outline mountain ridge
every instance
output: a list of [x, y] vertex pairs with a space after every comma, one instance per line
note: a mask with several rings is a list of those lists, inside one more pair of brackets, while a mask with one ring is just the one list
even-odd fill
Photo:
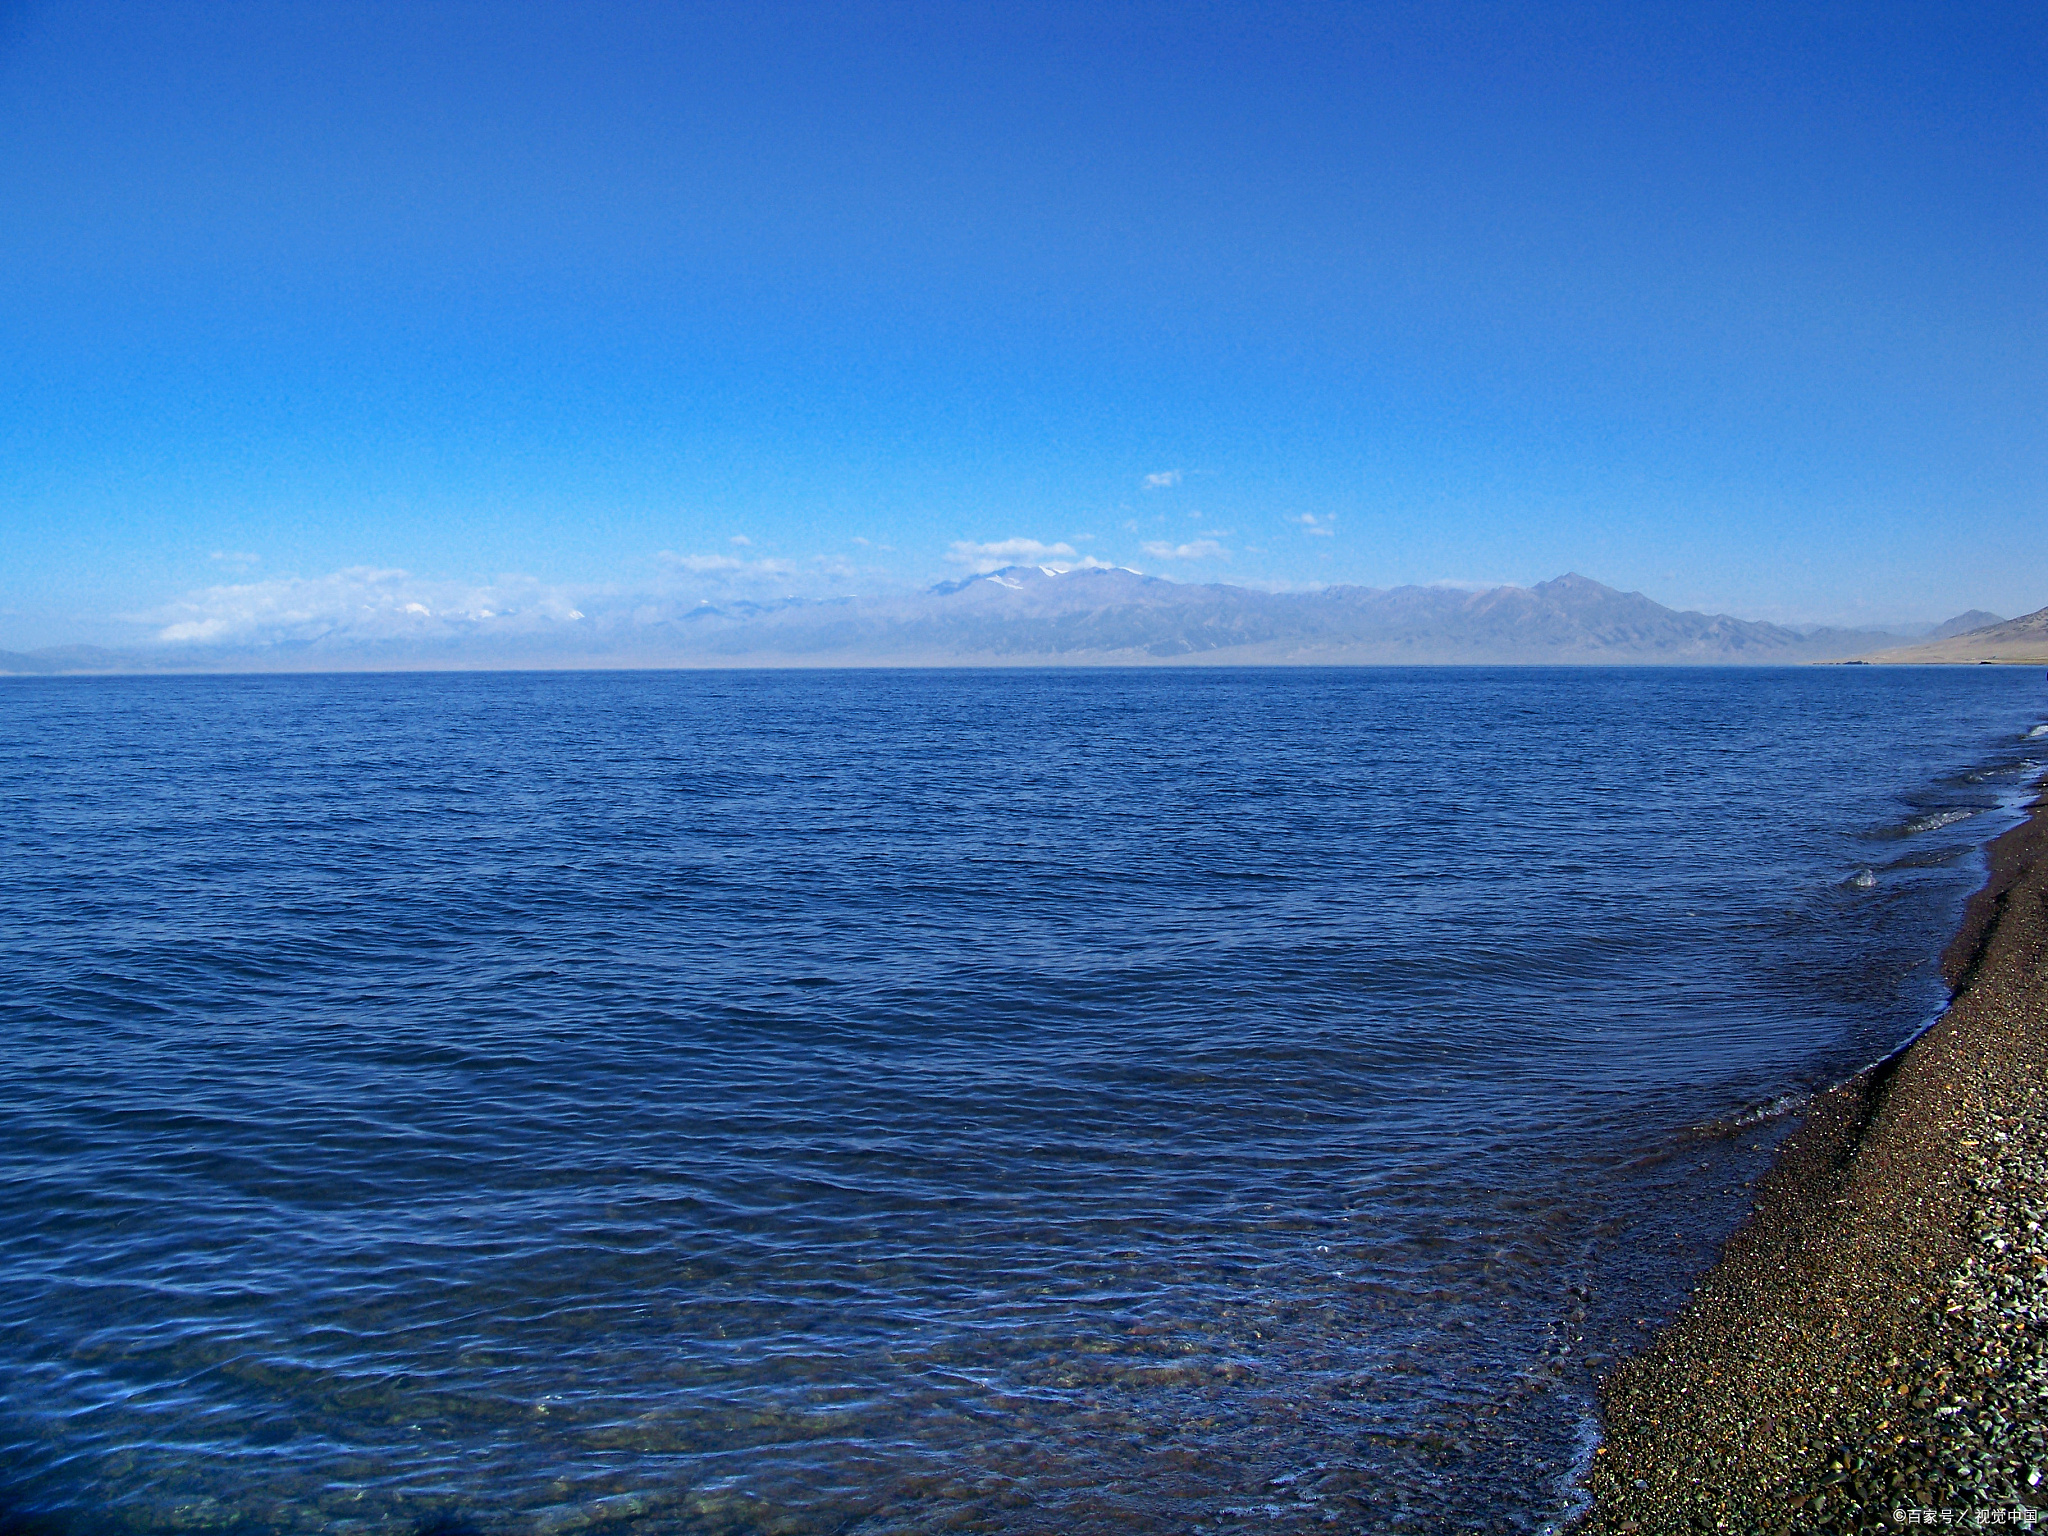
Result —
[[1986, 662], [2013, 664], [2048, 664], [2048, 606], [2033, 613], [1913, 645], [1880, 651], [1860, 659], [1889, 664], [1962, 664]]
[[[897, 596], [710, 603], [666, 615], [621, 609], [554, 625], [523, 619], [516, 630], [473, 623], [405, 633], [352, 633], [341, 625], [264, 644], [159, 643], [119, 652], [83, 647], [0, 655], [0, 672], [43, 673], [492, 667], [1479, 664], [1789, 664], [1854, 657], [1913, 640], [1900, 631], [1795, 628], [1662, 606], [1640, 592], [1620, 592], [1573, 571], [1529, 587], [1357, 586], [1274, 592], [1222, 583], [1183, 583], [1122, 568], [1012, 565]], [[1984, 615], [1975, 609], [1943, 629]]]

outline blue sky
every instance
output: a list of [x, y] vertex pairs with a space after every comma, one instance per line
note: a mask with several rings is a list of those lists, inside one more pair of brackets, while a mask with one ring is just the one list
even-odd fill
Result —
[[1973, 605], [2011, 614], [2048, 604], [2048, 12], [2024, 6], [1124, 5], [128, 4], [0, 5], [0, 647], [232, 630], [366, 578], [441, 594], [522, 590], [559, 603], [900, 589], [1041, 549], [1187, 579], [1269, 584], [1534, 581], [1572, 569], [1674, 604], [1784, 620], [1937, 619]]

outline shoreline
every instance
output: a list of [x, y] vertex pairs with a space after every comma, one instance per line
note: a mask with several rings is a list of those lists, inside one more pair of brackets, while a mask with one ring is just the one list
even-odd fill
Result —
[[2048, 1322], [2048, 783], [2037, 783], [2024, 820], [1988, 845], [1988, 879], [1970, 899], [1941, 963], [1954, 998], [1937, 1019], [1896, 1053], [1815, 1099], [1759, 1184], [1752, 1211], [1671, 1325], [1599, 1384], [1603, 1440], [1581, 1482], [1592, 1506], [1566, 1527], [1577, 1536], [1707, 1529], [1750, 1532], [1891, 1530], [1970, 1520], [2026, 1526], [2020, 1508], [2048, 1510], [2048, 1355], [2042, 1354]]

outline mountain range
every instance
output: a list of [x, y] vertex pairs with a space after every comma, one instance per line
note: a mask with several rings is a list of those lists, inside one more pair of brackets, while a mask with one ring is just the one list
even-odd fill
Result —
[[2010, 621], [1996, 621], [1961, 632], [1944, 633], [1938, 629], [1925, 643], [1879, 652], [1868, 659], [1890, 663], [1949, 663], [1994, 662], [2048, 665], [2048, 607]]
[[[1014, 566], [902, 596], [714, 604], [654, 615], [642, 609], [501, 627], [447, 625], [410, 634], [356, 634], [343, 628], [266, 644], [207, 645], [160, 642], [119, 652], [85, 647], [0, 655], [0, 672], [41, 673], [537, 666], [1367, 664], [1784, 664], [1895, 653], [1902, 643], [1927, 637], [1897, 630], [1803, 629], [1669, 608], [1572, 573], [1535, 585], [1473, 590], [1431, 586], [1268, 592], [1238, 586], [1173, 582], [1123, 569]], [[1995, 615], [1972, 610], [1933, 630], [1931, 645], [2042, 620], [2042, 614], [2004, 624]]]

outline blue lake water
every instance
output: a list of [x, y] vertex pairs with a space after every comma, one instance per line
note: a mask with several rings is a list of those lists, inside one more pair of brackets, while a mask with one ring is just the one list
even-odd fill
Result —
[[527, 674], [10, 680], [0, 697], [0, 1514], [37, 1531], [828, 1533], [1536, 1530], [1567, 1508], [1600, 1366], [1679, 1304], [1788, 1120], [1745, 1113], [1837, 1079], [1892, 1048], [1942, 1003], [1935, 958], [2038, 756], [2048, 691], [2031, 668], [1790, 670], [1445, 670]]

